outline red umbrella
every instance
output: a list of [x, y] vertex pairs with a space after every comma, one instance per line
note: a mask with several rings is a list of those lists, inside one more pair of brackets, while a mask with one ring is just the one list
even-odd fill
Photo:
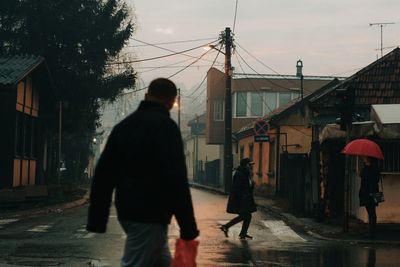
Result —
[[350, 142], [346, 145], [342, 151], [342, 153], [349, 155], [360, 156], [367, 156], [377, 158], [382, 160], [384, 157], [379, 145], [372, 141], [367, 139], [357, 139]]

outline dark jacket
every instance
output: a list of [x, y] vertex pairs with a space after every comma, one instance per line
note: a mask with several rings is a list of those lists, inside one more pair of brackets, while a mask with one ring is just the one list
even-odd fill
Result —
[[378, 167], [379, 166], [371, 165], [364, 165], [363, 169], [361, 171], [360, 176], [361, 178], [361, 182], [359, 194], [360, 202], [360, 206], [365, 206], [368, 202], [373, 201], [371, 194], [379, 191], [379, 185], [380, 171]]
[[253, 195], [253, 189], [254, 185], [250, 178], [250, 173], [249, 169], [241, 166], [239, 166], [236, 170], [232, 180], [232, 185], [230, 195], [228, 200], [227, 209], [228, 213], [240, 214], [251, 213], [257, 211]]
[[115, 189], [115, 202], [119, 220], [127, 220], [143, 223], [170, 224], [171, 216], [175, 215], [181, 231], [181, 238], [189, 240], [198, 236], [198, 229], [195, 221], [191, 197], [189, 189], [181, 135], [176, 123], [170, 117], [169, 111], [163, 106], [154, 102], [142, 101], [136, 111], [114, 127], [96, 167], [91, 188], [87, 230], [94, 232], [105, 232], [111, 203], [113, 190]]

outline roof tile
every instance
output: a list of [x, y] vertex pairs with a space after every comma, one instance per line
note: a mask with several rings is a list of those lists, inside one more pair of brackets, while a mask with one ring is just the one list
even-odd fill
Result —
[[18, 83], [25, 75], [43, 61], [43, 57], [30, 55], [0, 55], [0, 85], [9, 85]]

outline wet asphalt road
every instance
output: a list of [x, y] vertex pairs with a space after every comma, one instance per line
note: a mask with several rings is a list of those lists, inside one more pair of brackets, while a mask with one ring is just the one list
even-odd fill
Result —
[[[195, 189], [191, 189], [195, 207], [195, 211], [201, 233], [198, 260], [198, 266], [336, 266], [363, 267], [382, 266], [400, 266], [400, 247], [380, 246], [369, 246], [339, 242], [317, 240], [301, 233], [297, 233], [282, 221], [261, 211], [254, 213], [249, 232], [254, 236], [254, 240], [242, 241], [237, 238], [240, 230], [240, 225], [231, 228], [227, 239], [218, 228], [218, 224], [228, 221], [233, 215], [225, 213], [226, 197], [221, 195]], [[54, 212], [44, 215], [16, 220], [0, 220], [0, 266], [118, 266], [123, 248], [125, 236], [118, 223], [114, 209], [111, 214], [107, 234], [93, 234], [85, 231], [87, 206], [59, 212]], [[174, 221], [170, 228], [170, 246], [173, 253], [175, 241], [179, 234], [179, 229]]]

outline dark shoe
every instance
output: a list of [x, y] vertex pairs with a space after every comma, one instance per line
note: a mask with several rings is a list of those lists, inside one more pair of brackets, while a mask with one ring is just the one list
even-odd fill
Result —
[[248, 239], [253, 239], [253, 237], [247, 234], [243, 235], [239, 235], [239, 239], [243, 240]]
[[220, 227], [221, 232], [222, 230], [225, 235], [225, 237], [228, 237], [228, 228], [226, 226], [222, 225]]

